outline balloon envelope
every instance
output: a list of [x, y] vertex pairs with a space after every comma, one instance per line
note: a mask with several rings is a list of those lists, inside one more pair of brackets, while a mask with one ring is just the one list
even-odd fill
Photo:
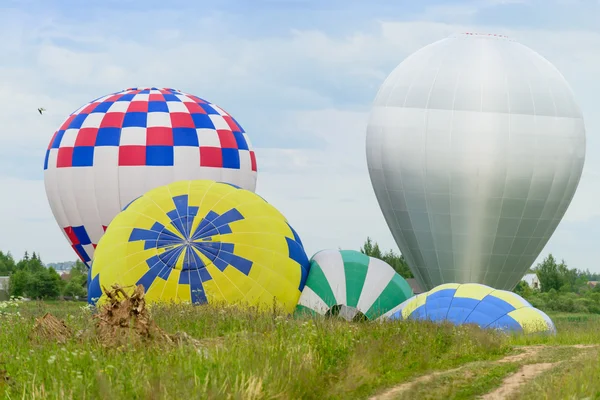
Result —
[[49, 144], [44, 164], [44, 177], [47, 196], [55, 218], [75, 251], [84, 263], [90, 266], [95, 247], [110, 222], [129, 202], [153, 188], [183, 179], [209, 179], [231, 183], [253, 192], [256, 184], [256, 160], [249, 138], [240, 125], [223, 109], [200, 98], [174, 89], [132, 88], [96, 99], [72, 113], [55, 133]]
[[507, 332], [536, 333], [556, 333], [556, 329], [551, 319], [542, 311], [534, 307], [520, 296], [512, 292], [501, 290], [497, 290], [481, 284], [445, 284], [437, 287], [428, 292], [420, 294], [408, 300], [392, 315], [390, 319], [430, 320], [436, 322], [448, 321], [457, 325], [464, 324], [476, 324], [485, 329], [495, 329]]
[[309, 264], [300, 239], [281, 213], [256, 194], [228, 184], [205, 180], [181, 181], [153, 189], [133, 202], [112, 221], [98, 245], [91, 271], [91, 281], [89, 287], [89, 299], [92, 304], [98, 298], [103, 302], [102, 287], [109, 288], [114, 284], [125, 286], [143, 285], [146, 291], [146, 299], [151, 302], [164, 301], [201, 303], [220, 301], [272, 307], [275, 300], [288, 311], [293, 311], [305, 283]]
[[305, 314], [338, 315], [349, 320], [367, 319], [373, 320], [383, 316], [390, 316], [400, 304], [413, 295], [412, 290], [407, 282], [389, 265], [383, 261], [352, 250], [324, 250], [315, 254], [310, 261], [310, 270], [306, 284], [298, 302], [297, 314]]
[[490, 35], [463, 34], [440, 40], [412, 54], [395, 69], [382, 85], [376, 97], [368, 126], [366, 145], [368, 168], [375, 193], [391, 232], [421, 287], [429, 289], [443, 283], [482, 283], [502, 289], [513, 289], [540, 253], [562, 218], [578, 186], [585, 158], [585, 132], [582, 114], [566, 81], [553, 65], [530, 49], [507, 38]]

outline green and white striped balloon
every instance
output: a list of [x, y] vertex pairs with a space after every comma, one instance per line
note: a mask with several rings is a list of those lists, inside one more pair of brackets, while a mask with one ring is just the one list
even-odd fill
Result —
[[363, 319], [374, 320], [382, 316], [388, 316], [395, 312], [404, 301], [413, 296], [412, 290], [407, 282], [389, 265], [383, 261], [353, 250], [324, 250], [315, 254], [311, 259], [308, 277], [296, 309], [296, 314], [331, 315], [337, 315], [348, 320], [358, 320]]

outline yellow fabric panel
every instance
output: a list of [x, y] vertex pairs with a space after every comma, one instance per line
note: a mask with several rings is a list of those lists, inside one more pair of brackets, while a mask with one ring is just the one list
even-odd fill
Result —
[[170, 184], [167, 187], [171, 197], [175, 197], [181, 195], [188, 194], [190, 189], [191, 181], [183, 180], [181, 181], [177, 181]]
[[[155, 301], [159, 300], [163, 298], [163, 291], [166, 285], [166, 281], [158, 276], [149, 288], [146, 293], [146, 299], [149, 301]], [[173, 297], [169, 296], [169, 300], [173, 300]]]
[[471, 299], [481, 300], [490, 293], [494, 291], [494, 289], [484, 285], [472, 283], [467, 284], [461, 284], [457, 289], [453, 297], [473, 298]]
[[525, 334], [541, 332], [545, 332], [549, 330], [548, 324], [545, 319], [538, 311], [538, 310], [532, 307], [522, 307], [507, 314], [517, 321], [521, 326]]
[[204, 286], [206, 291], [211, 294], [211, 297], [219, 301], [224, 301], [229, 303], [233, 303], [241, 301], [244, 299], [244, 295], [237, 286], [235, 281], [233, 281], [225, 274], [212, 265], [207, 267], [212, 277], [211, 281], [204, 282]]
[[508, 303], [517, 309], [524, 307], [529, 307], [529, 304], [525, 303], [520, 297], [512, 292], [501, 290], [496, 290], [491, 293], [491, 295], [504, 301]]
[[428, 292], [422, 294], [432, 294], [442, 290], [451, 289], [458, 289], [461, 284], [451, 283], [447, 283], [449, 284], [443, 284], [435, 287]]
[[410, 315], [415, 310], [426, 303], [428, 292], [426, 292], [415, 296], [409, 300], [407, 300], [407, 304], [402, 310], [402, 315], [403, 319], [407, 319]]
[[167, 281], [165, 281], [165, 285], [163, 290], [162, 297], [163, 298], [171, 299], [174, 302], [179, 303], [183, 301], [190, 301], [189, 285], [179, 285], [179, 279], [181, 274], [180, 270], [175, 269], [171, 271]]

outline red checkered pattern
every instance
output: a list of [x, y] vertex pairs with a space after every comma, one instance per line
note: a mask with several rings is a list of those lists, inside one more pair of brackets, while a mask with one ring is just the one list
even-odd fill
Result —
[[197, 147], [200, 166], [257, 171], [256, 158], [247, 134], [235, 119], [221, 108], [198, 97], [172, 89], [142, 88], [133, 88], [99, 98], [83, 106], [68, 117], [54, 134], [48, 146], [44, 168], [90, 167], [96, 165], [98, 147], [110, 148], [118, 153], [118, 166], [166, 166], [183, 164], [187, 161], [178, 159], [182, 153], [173, 150], [178, 147]]

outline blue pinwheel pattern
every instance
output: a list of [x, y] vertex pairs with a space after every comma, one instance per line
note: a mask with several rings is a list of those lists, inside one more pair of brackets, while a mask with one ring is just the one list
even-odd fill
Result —
[[192, 230], [195, 220], [198, 216], [199, 207], [189, 206], [187, 194], [172, 198], [175, 208], [166, 214], [170, 220], [170, 225], [166, 226], [157, 221], [150, 229], [133, 228], [128, 242], [144, 241], [144, 250], [155, 248], [163, 250], [146, 260], [149, 269], [139, 280], [136, 284], [142, 284], [147, 291], [157, 277], [167, 280], [169, 276], [183, 257], [179, 283], [190, 285], [193, 303], [203, 303], [207, 301], [202, 282], [210, 281], [212, 277], [206, 268], [207, 264], [200, 258], [201, 253], [213, 265], [221, 271], [231, 266], [248, 276], [253, 265], [252, 261], [234, 254], [235, 244], [220, 241], [220, 236], [232, 233], [230, 224], [245, 218], [235, 207], [222, 214], [210, 211], [202, 219], [196, 228]]

